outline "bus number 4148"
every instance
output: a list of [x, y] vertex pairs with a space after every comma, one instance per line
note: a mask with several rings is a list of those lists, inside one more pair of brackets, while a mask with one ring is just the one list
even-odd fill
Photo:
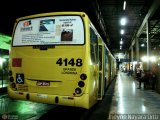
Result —
[[66, 57], [65, 59], [59, 58], [56, 63], [57, 64], [59, 64], [59, 66], [63, 66], [62, 65], [66, 66], [71, 65], [71, 66], [75, 66], [75, 65], [79, 67], [82, 66], [82, 59], [79, 58], [75, 60], [74, 58], [71, 58], [69, 61]]

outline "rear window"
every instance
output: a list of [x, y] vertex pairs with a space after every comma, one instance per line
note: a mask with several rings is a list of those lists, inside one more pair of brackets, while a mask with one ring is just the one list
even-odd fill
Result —
[[13, 37], [13, 46], [17, 46], [36, 45], [48, 45], [71, 44], [84, 44], [84, 27], [83, 22], [80, 16], [53, 16], [51, 17], [45, 17], [30, 19], [19, 21], [19, 22], [16, 27], [15, 30]]

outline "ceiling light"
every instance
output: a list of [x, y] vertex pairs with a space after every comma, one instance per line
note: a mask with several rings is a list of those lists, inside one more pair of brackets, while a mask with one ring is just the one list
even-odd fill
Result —
[[119, 32], [122, 34], [124, 34], [124, 30], [123, 29]]
[[144, 42], [142, 45], [141, 43], [141, 47], [144, 47], [145, 46]]
[[126, 1], [124, 1], [123, 6], [123, 10], [127, 9], [126, 8]]
[[120, 41], [120, 44], [123, 44], [123, 41]]
[[126, 25], [126, 18], [122, 18], [120, 21], [120, 22], [122, 26]]

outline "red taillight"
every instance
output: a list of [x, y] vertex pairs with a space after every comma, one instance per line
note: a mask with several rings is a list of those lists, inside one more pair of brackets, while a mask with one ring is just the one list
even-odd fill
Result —
[[12, 67], [21, 67], [22, 61], [22, 59], [20, 58], [12, 58]]

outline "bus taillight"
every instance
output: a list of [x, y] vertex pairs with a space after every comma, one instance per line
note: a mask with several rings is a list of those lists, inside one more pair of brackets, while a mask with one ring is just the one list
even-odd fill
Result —
[[12, 58], [12, 67], [21, 67], [22, 63], [22, 59], [20, 58]]
[[75, 91], [76, 94], [81, 94], [82, 92], [81, 88], [76, 88]]
[[10, 82], [13, 82], [14, 80], [14, 78], [12, 77], [10, 77]]
[[11, 83], [11, 88], [16, 88], [16, 84], [15, 83]]
[[83, 73], [83, 74], [80, 75], [80, 77], [82, 80], [86, 80], [87, 79], [87, 75]]

